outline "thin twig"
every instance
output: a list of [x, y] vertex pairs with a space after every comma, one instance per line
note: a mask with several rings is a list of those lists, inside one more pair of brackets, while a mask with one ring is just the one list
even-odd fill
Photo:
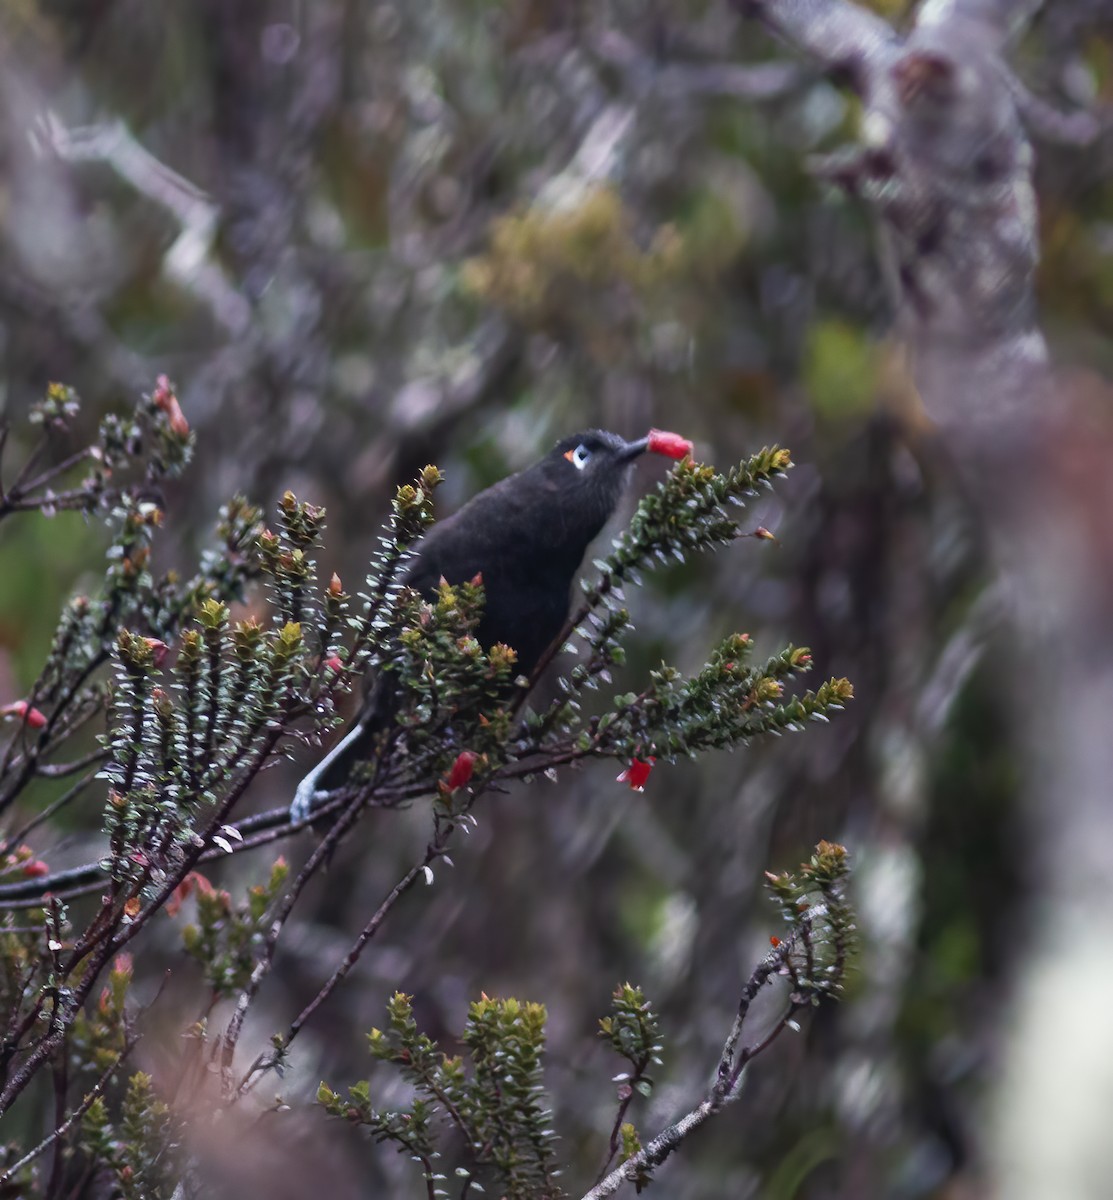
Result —
[[[22, 844], [32, 831], [55, 815], [75, 799], [96, 780], [98, 772], [92, 772], [63, 792], [60, 796], [31, 818], [20, 828], [8, 836], [0, 846], [0, 859], [5, 856], [18, 845]], [[95, 757], [99, 759], [104, 756], [99, 751]]]
[[596, 1178], [596, 1184], [602, 1181], [619, 1150], [622, 1124], [635, 1094], [635, 1085], [641, 1078], [650, 1061], [650, 1057], [647, 1053], [635, 1066], [635, 1072], [623, 1085], [623, 1092], [616, 1113], [608, 1143], [608, 1153]]
[[285, 1042], [287, 1047], [320, 1006], [355, 965], [367, 943], [374, 937], [391, 909], [424, 873], [426, 868], [436, 859], [443, 855], [447, 844], [447, 835], [452, 832], [451, 827], [442, 836], [429, 843], [423, 855], [394, 886], [381, 903], [326, 984], [291, 1024]]
[[[282, 1042], [282, 1051], [286, 1051], [308, 1021], [353, 968], [369, 941], [375, 936], [393, 907], [425, 872], [431, 863], [445, 854], [449, 840], [456, 826], [455, 820], [447, 820], [442, 824], [438, 818], [434, 837], [427, 845], [422, 855], [390, 890], [332, 975], [309, 1004], [302, 1010], [291, 1024]], [[236, 1096], [242, 1095], [252, 1084], [255, 1077], [273, 1065], [273, 1056], [260, 1054], [241, 1080], [236, 1090]], [[461, 1116], [446, 1096], [437, 1095], [463, 1134], [468, 1137], [468, 1130]], [[468, 802], [469, 809], [478, 795], [478, 791]]]
[[227, 1091], [231, 1091], [230, 1077], [235, 1050], [247, 1013], [272, 965], [281, 931], [303, 889], [320, 867], [326, 863], [339, 839], [354, 824], [364, 807], [362, 800], [356, 797], [316, 847], [288, 890], [272, 921], [265, 940], [263, 949], [247, 984], [241, 991], [221, 1044], [221, 1070]]

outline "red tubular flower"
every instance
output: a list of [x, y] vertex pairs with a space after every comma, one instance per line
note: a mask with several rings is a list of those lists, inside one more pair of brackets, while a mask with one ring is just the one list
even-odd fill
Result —
[[655, 757], [649, 757], [645, 760], [634, 758], [630, 765], [616, 777], [618, 782], [626, 782], [632, 790], [642, 792], [656, 761]]
[[656, 429], [650, 429], [648, 437], [648, 450], [652, 453], [660, 454], [667, 457], [678, 460], [691, 456], [693, 452], [693, 445], [691, 441], [673, 433]]
[[475, 764], [479, 756], [474, 752], [466, 750], [460, 752], [445, 780], [445, 785], [448, 791], [454, 791], [465, 786], [470, 780], [473, 774]]
[[30, 728], [37, 729], [43, 728], [47, 722], [46, 716], [38, 709], [28, 705], [27, 701], [22, 700], [0, 707], [0, 716], [17, 716], [23, 719]]

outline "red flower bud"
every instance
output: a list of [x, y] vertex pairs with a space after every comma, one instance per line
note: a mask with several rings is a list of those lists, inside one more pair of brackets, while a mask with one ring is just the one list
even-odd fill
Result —
[[691, 456], [693, 452], [693, 445], [691, 441], [673, 433], [651, 428], [648, 437], [648, 450], [652, 453], [660, 454], [667, 457], [678, 460]]
[[163, 641], [159, 639], [147, 636], [144, 640], [152, 653], [152, 660], [153, 666], [157, 669], [161, 667], [165, 660], [169, 650], [168, 645]]
[[617, 782], [626, 782], [631, 789], [639, 792], [643, 791], [646, 783], [656, 761], [653, 756], [645, 760], [635, 758], [627, 768], [617, 776]]
[[344, 661], [336, 654], [332, 654], [324, 660], [323, 664], [326, 669], [336, 673], [342, 672], [344, 665]]
[[0, 708], [0, 716], [17, 716], [23, 719], [30, 728], [39, 729], [45, 726], [47, 722], [46, 716], [38, 709], [28, 705], [27, 701], [21, 700], [9, 704]]
[[167, 376], [164, 374], [157, 377], [155, 390], [152, 395], [152, 399], [156, 406], [167, 415], [171, 430], [177, 435], [184, 438], [189, 435], [190, 427], [180, 407], [177, 397]]
[[24, 876], [30, 878], [38, 878], [49, 874], [50, 870], [49, 866], [44, 861], [36, 859], [25, 863], [22, 870]]
[[781, 939], [774, 935], [771, 935], [769, 940], [771, 946], [775, 949], [779, 947], [781, 943]]
[[479, 756], [474, 752], [466, 750], [459, 753], [453, 765], [444, 782], [448, 791], [454, 791], [466, 785], [470, 780], [473, 774], [475, 764]]

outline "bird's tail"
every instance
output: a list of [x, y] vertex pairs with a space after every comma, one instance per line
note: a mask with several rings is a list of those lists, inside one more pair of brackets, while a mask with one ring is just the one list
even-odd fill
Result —
[[348, 778], [353, 762], [361, 760], [359, 751], [363, 749], [363, 743], [368, 734], [363, 722], [358, 722], [315, 768], [306, 775], [298, 785], [290, 810], [290, 819], [295, 822], [305, 821], [311, 814], [319, 793], [342, 785]]
[[305, 821], [311, 814], [321, 793], [341, 788], [350, 780], [356, 766], [373, 758], [379, 736], [387, 724], [394, 709], [394, 689], [392, 676], [384, 676], [377, 685], [355, 724], [299, 784], [289, 811], [290, 819], [295, 822]]

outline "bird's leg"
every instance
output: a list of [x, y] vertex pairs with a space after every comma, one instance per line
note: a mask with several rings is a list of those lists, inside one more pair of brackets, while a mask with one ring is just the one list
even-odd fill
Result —
[[349, 732], [299, 784], [289, 811], [290, 820], [295, 823], [302, 823], [310, 817], [318, 793], [316, 786], [318, 780], [344, 752], [349, 746], [363, 735], [370, 720], [369, 716], [356, 723]]

